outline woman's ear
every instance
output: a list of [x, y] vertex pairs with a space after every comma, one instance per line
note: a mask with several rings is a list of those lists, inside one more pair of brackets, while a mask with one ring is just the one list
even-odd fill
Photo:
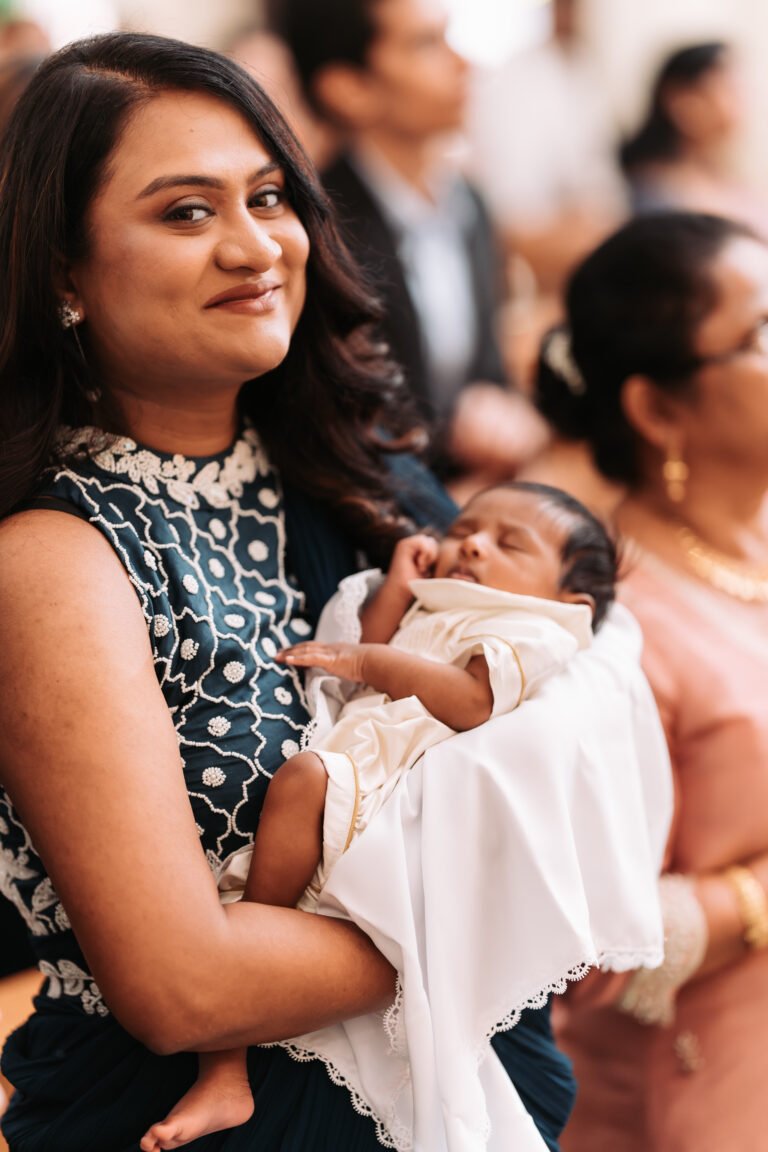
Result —
[[[85, 308], [69, 269], [62, 267], [55, 273], [53, 280], [54, 291], [58, 301], [58, 309], [60, 321], [64, 327], [69, 327], [82, 322], [85, 318]], [[78, 319], [72, 319], [76, 315]]]
[[325, 114], [334, 124], [356, 131], [373, 126], [379, 118], [378, 98], [375, 85], [364, 68], [344, 63], [333, 63], [322, 68], [313, 80], [313, 95]]
[[661, 451], [665, 451], [670, 442], [681, 440], [680, 418], [681, 408], [679, 399], [664, 392], [647, 377], [642, 375], [632, 375], [625, 381], [621, 394], [621, 404], [624, 415], [628, 422], [641, 439]]

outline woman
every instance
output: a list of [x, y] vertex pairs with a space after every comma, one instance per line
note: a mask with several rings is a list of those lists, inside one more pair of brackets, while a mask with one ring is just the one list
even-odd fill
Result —
[[626, 542], [627, 570], [623, 597], [644, 628], [644, 664], [665, 724], [676, 780], [677, 810], [661, 885], [665, 916], [666, 960], [658, 972], [593, 979], [571, 990], [561, 1022], [561, 1041], [573, 1058], [580, 1092], [564, 1145], [570, 1152], [609, 1148], [614, 1152], [732, 1152], [763, 1146], [762, 1038], [756, 1025], [768, 1009], [768, 719], [764, 696], [768, 607], [768, 248], [743, 226], [723, 219], [689, 214], [667, 214], [633, 221], [604, 243], [574, 274], [567, 293], [568, 330], [553, 334], [543, 350], [542, 407], [568, 434], [584, 436], [603, 475], [627, 486], [616, 520]]
[[737, 181], [732, 170], [733, 150], [744, 127], [745, 109], [741, 79], [731, 49], [723, 42], [715, 41], [687, 46], [671, 54], [660, 66], [651, 90], [648, 111], [639, 129], [621, 145], [619, 160], [629, 185], [631, 205], [636, 213], [675, 208], [726, 215], [743, 220], [768, 235], [768, 208], [751, 192]]
[[[0, 417], [4, 447], [0, 480], [0, 553], [1, 630], [0, 795], [3, 888], [27, 919], [46, 982], [32, 1018], [6, 1045], [3, 1068], [18, 1090], [3, 1126], [13, 1152], [128, 1150], [193, 1082], [196, 1050], [259, 1044], [388, 1005], [394, 994], [393, 972], [367, 939], [347, 922], [255, 905], [220, 907], [213, 873], [253, 832], [271, 772], [306, 739], [308, 724], [301, 684], [272, 658], [279, 646], [309, 634], [317, 612], [361, 550], [383, 560], [413, 519], [445, 523], [453, 509], [406, 457], [386, 452], [413, 438], [394, 372], [366, 333], [376, 311], [339, 241], [326, 202], [286, 126], [254, 81], [232, 62], [204, 50], [154, 37], [115, 35], [73, 45], [44, 64], [21, 99], [5, 142], [0, 199]], [[377, 1147], [375, 1129], [318, 1063], [294, 1063], [283, 1049], [251, 1047], [248, 1068], [257, 1110], [246, 1125], [195, 1143], [200, 1149], [361, 1150]], [[534, 1012], [496, 1047], [553, 1147], [571, 1100], [569, 1068], [553, 1047], [546, 1014]]]

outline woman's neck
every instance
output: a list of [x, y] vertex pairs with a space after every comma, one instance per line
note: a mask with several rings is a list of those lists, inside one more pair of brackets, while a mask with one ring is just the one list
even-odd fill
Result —
[[128, 389], [116, 388], [95, 405], [95, 422], [107, 430], [128, 436], [144, 446], [161, 452], [201, 457], [212, 456], [226, 450], [235, 439], [238, 427], [237, 392], [213, 390], [209, 393], [191, 395], [178, 388], [173, 396], [147, 397]]
[[724, 485], [718, 490], [713, 486], [704, 491], [691, 488], [680, 503], [672, 503], [661, 488], [650, 485], [630, 493], [620, 506], [617, 513], [618, 526], [623, 534], [636, 537], [647, 547], [677, 537], [681, 526], [687, 528], [707, 546], [738, 562], [762, 565], [768, 561], [768, 489], [755, 488], [754, 481], [747, 489], [737, 492]]

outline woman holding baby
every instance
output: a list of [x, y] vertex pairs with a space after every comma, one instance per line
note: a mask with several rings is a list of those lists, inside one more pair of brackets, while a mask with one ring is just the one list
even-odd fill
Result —
[[[0, 829], [3, 886], [27, 921], [46, 982], [32, 1018], [6, 1045], [3, 1068], [18, 1090], [3, 1124], [12, 1152], [131, 1150], [194, 1082], [198, 1052], [247, 1046], [254, 1114], [233, 1128], [195, 1141], [195, 1149], [358, 1152], [378, 1147], [376, 1128], [318, 1062], [301, 1063], [266, 1043], [389, 1006], [395, 992], [395, 972], [363, 933], [347, 921], [245, 902], [221, 905], [214, 877], [224, 859], [251, 841], [271, 775], [307, 741], [308, 719], [301, 679], [276, 653], [310, 636], [321, 606], [363, 552], [382, 563], [415, 522], [446, 526], [454, 508], [402, 451], [415, 439], [394, 371], [369, 333], [378, 313], [337, 237], [328, 206], [287, 127], [257, 85], [235, 65], [207, 51], [153, 37], [117, 35], [71, 46], [44, 63], [18, 106], [4, 146], [0, 200], [1, 398], [4, 453], [0, 472], [2, 627], [0, 646]], [[572, 1083], [542, 1011], [529, 1013], [495, 1047], [551, 1148], [571, 1106]]]

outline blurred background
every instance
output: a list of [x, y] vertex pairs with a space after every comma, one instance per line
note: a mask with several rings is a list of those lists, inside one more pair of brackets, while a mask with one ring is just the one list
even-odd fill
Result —
[[[661, 57], [683, 43], [714, 39], [725, 39], [736, 48], [742, 61], [751, 112], [738, 157], [742, 171], [768, 193], [768, 151], [765, 132], [768, 119], [768, 70], [763, 66], [768, 52], [768, 7], [763, 0], [643, 0], [583, 0], [583, 38], [604, 86], [605, 96], [621, 128], [629, 128], [640, 114], [651, 78]], [[54, 48], [83, 34], [122, 27], [181, 37], [214, 47], [224, 46], [245, 26], [257, 23], [261, 17], [261, 0], [217, 0], [216, 4], [178, 0], [77, 0], [77, 4], [62, 4], [60, 0], [0, 0], [0, 16], [26, 17], [47, 30]], [[552, 0], [447, 0], [454, 17], [453, 42], [475, 65], [493, 67], [545, 37], [552, 20]]]

